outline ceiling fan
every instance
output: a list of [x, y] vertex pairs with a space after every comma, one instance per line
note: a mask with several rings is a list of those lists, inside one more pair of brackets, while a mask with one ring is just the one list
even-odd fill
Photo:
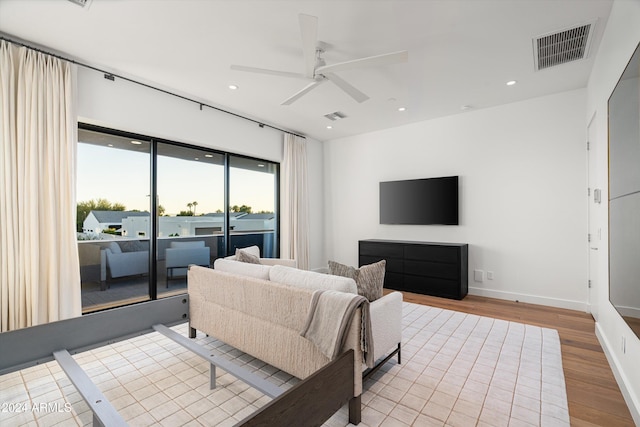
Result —
[[328, 80], [332, 82], [359, 103], [366, 101], [369, 97], [336, 74], [336, 72], [358, 68], [385, 65], [404, 62], [408, 62], [408, 51], [401, 51], [373, 56], [327, 65], [322, 57], [327, 45], [317, 40], [318, 17], [300, 13], [299, 18], [302, 40], [304, 59], [305, 73], [298, 73], [266, 69], [237, 65], [230, 65], [233, 70], [312, 80], [309, 84], [282, 102], [281, 105], [290, 105], [301, 97]]

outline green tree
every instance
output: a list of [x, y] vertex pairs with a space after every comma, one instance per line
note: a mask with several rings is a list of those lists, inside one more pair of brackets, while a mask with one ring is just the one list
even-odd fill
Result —
[[164, 216], [166, 211], [164, 207], [161, 205], [159, 205], [158, 204], [157, 209], [158, 216]]
[[193, 214], [195, 217], [196, 213], [196, 208], [198, 204], [198, 202], [196, 201], [192, 202], [191, 204], [193, 207]]
[[239, 213], [241, 212], [249, 214], [252, 213], [252, 209], [250, 206], [244, 205], [241, 206], [235, 205], [231, 207], [231, 212]]
[[191, 210], [187, 211], [183, 211], [185, 210], [181, 211], [175, 216], [193, 216], [193, 212]]
[[87, 201], [79, 202], [77, 205], [77, 231], [82, 233], [83, 225], [84, 221], [92, 210], [121, 211], [126, 210], [125, 206], [120, 203], [110, 203], [107, 199], [99, 198], [97, 199], [92, 199]]

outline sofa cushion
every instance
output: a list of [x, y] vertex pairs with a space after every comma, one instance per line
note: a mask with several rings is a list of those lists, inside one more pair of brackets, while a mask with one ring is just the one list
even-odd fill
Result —
[[278, 265], [274, 265], [269, 272], [269, 279], [274, 282], [316, 290], [333, 290], [357, 294], [357, 289], [356, 284], [354, 280], [346, 277], [335, 276]]
[[222, 258], [217, 258], [214, 263], [214, 269], [234, 274], [256, 278], [264, 280], [269, 280], [269, 272], [272, 267], [267, 265], [245, 263], [233, 260]]
[[372, 302], [382, 297], [386, 263], [385, 259], [375, 263], [363, 266], [357, 269], [353, 267], [335, 262], [336, 261], [329, 261], [329, 273], [333, 275], [351, 278], [355, 280], [357, 286], [358, 294], [363, 296]]

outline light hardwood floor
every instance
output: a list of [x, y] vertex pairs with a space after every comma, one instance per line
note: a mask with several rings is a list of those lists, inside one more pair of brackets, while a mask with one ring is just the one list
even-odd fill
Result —
[[608, 427], [627, 426], [634, 426], [633, 420], [624, 400], [602, 349], [595, 335], [595, 322], [590, 314], [577, 311], [468, 295], [461, 301], [440, 298], [403, 292], [405, 301], [485, 316], [535, 325], [558, 330], [560, 338], [571, 425], [576, 427], [589, 426], [604, 426]]

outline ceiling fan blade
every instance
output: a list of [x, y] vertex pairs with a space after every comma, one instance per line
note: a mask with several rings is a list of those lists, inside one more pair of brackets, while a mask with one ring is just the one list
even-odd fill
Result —
[[386, 65], [404, 62], [408, 62], [408, 51], [400, 51], [391, 53], [367, 57], [349, 61], [328, 65], [318, 67], [315, 72], [325, 74], [327, 72], [334, 72], [365, 67]]
[[309, 80], [304, 74], [282, 71], [266, 69], [237, 65], [230, 65], [232, 70], [248, 72], [264, 74], [279, 76], [287, 77], [304, 79]]
[[338, 76], [332, 73], [323, 73], [324, 76], [335, 84], [359, 103], [361, 103], [369, 99], [369, 97], [349, 83], [344, 80]]
[[309, 78], [314, 78], [314, 74], [316, 62], [317, 31], [318, 25], [318, 18], [314, 16], [303, 14], [299, 14], [299, 19], [303, 50], [305, 65], [305, 75]]
[[291, 104], [316, 87], [321, 84], [326, 80], [324, 79], [318, 79], [306, 86], [304, 88], [282, 102], [281, 105], [289, 105]]

